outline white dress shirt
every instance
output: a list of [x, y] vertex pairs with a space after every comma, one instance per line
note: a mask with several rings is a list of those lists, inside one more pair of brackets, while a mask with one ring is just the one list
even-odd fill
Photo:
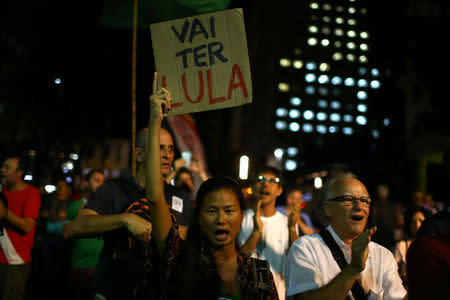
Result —
[[[327, 284], [338, 275], [341, 271], [330, 250], [319, 234], [314, 234], [303, 236], [296, 240], [291, 247], [288, 254], [286, 264], [286, 295], [290, 296], [319, 288]], [[403, 299], [406, 294], [397, 270], [397, 264], [391, 252], [384, 247], [373, 242], [369, 242], [369, 252], [365, 268], [358, 277], [361, 286], [369, 300], [376, 299]], [[344, 254], [346, 260], [349, 264], [351, 260], [351, 250], [349, 246], [345, 244], [334, 231], [330, 225], [326, 228], [330, 233]], [[348, 295], [353, 299], [350, 291]]]

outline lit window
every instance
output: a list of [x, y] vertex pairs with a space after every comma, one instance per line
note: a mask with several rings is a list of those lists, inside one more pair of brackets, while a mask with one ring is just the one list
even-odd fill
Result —
[[290, 100], [290, 104], [293, 106], [297, 106], [301, 105], [301, 99], [298, 97], [292, 97]]
[[286, 117], [288, 114], [288, 110], [285, 108], [277, 108], [276, 112], [276, 116], [279, 117]]
[[327, 26], [326, 26], [322, 28], [322, 33], [326, 35], [330, 34], [331, 32], [330, 28]]
[[281, 60], [280, 58], [280, 66], [283, 67], [290, 67], [291, 65], [291, 60], [286, 58], [282, 58]]
[[305, 89], [305, 93], [309, 95], [313, 95], [315, 93], [315, 89], [314, 86], [307, 86]]
[[300, 125], [296, 122], [291, 122], [289, 126], [289, 129], [293, 132], [298, 132], [300, 128]]
[[324, 72], [329, 70], [329, 64], [325, 63], [321, 63], [319, 66], [320, 71]]
[[368, 39], [369, 37], [369, 36], [368, 32], [363, 32], [365, 31], [361, 32], [360, 33], [360, 37], [363, 39]]
[[300, 116], [300, 111], [296, 109], [291, 109], [289, 112], [289, 117], [295, 119], [295, 118], [299, 118]]
[[337, 126], [330, 126], [328, 129], [330, 133], [334, 133], [338, 131], [338, 130]]
[[389, 118], [385, 118], [383, 121], [384, 126], [389, 126], [390, 124], [390, 119]]
[[341, 60], [343, 59], [343, 55], [341, 53], [337, 52], [333, 54], [333, 59], [337, 61]]
[[350, 14], [354, 14], [356, 11], [357, 10], [353, 7], [349, 7], [348, 10], [348, 11]]
[[294, 68], [298, 69], [302, 68], [303, 64], [304, 63], [300, 60], [294, 60], [293, 64]]
[[316, 127], [316, 131], [322, 134], [323, 134], [327, 133], [327, 129], [326, 126], [322, 125], [317, 125]]
[[316, 118], [320, 121], [325, 121], [327, 118], [327, 114], [324, 112], [319, 112], [316, 114]]
[[331, 115], [330, 113], [330, 120], [334, 122], [338, 122], [342, 119], [341, 118], [340, 114], [336, 113], [332, 113]]
[[363, 79], [359, 79], [357, 85], [358, 83], [358, 87], [367, 87], [368, 85], [367, 80]]
[[353, 120], [353, 116], [348, 114], [345, 114], [343, 118], [344, 122], [349, 123], [351, 123]]
[[368, 97], [367, 93], [364, 91], [358, 91], [357, 96], [358, 99], [362, 100], [366, 100]]
[[344, 32], [341, 28], [336, 28], [334, 32], [336, 36], [343, 36]]
[[347, 25], [352, 25], [350, 26], [356, 25], [356, 20], [352, 19], [348, 19], [347, 23], [349, 24]]
[[287, 127], [287, 123], [284, 121], [279, 121], [281, 120], [277, 121], [276, 121], [275, 125], [276, 129], [281, 130], [285, 130]]
[[379, 135], [380, 135], [378, 130], [372, 130], [372, 134], [373, 138], [377, 139], [378, 137], [379, 139]]
[[303, 114], [304, 119], [308, 120], [312, 120], [314, 117], [314, 113], [310, 110], [305, 110]]
[[287, 150], [287, 154], [292, 157], [292, 156], [296, 156], [297, 155], [299, 151], [298, 152], [298, 148], [294, 147], [288, 147]]
[[325, 47], [329, 46], [329, 42], [330, 43], [328, 39], [324, 39], [321, 41], [321, 45]]
[[367, 13], [367, 9], [365, 8], [361, 8], [361, 14], [366, 15]]
[[368, 60], [366, 56], [365, 55], [361, 55], [360, 57], [359, 55], [359, 61], [362, 63], [367, 63]]
[[372, 77], [373, 76], [379, 76], [379, 70], [375, 68], [371, 70]]
[[347, 32], [347, 36], [351, 38], [357, 37], [356, 36], [356, 32], [353, 30], [351, 30]]
[[346, 43], [348, 44], [346, 45], [348, 49], [353, 49], [351, 50], [355, 49], [356, 46], [354, 42], [348, 42], [350, 43]]
[[308, 45], [313, 46], [317, 45], [317, 39], [312, 37], [313, 38], [309, 38], [307, 41]]
[[329, 90], [327, 88], [323, 87], [319, 87], [319, 95], [325, 96], [329, 94]]
[[318, 79], [318, 81], [320, 84], [324, 84], [329, 82], [329, 77], [326, 75], [320, 75]]
[[346, 135], [352, 135], [353, 133], [353, 128], [349, 127], [344, 127], [343, 129], [343, 133]]
[[318, 30], [317, 26], [311, 25], [313, 26], [309, 26], [308, 29], [308, 31], [312, 33], [317, 33], [318, 31]]
[[332, 84], [334, 85], [338, 85], [342, 84], [342, 78], [338, 76], [334, 76], [331, 81]]
[[289, 159], [290, 160], [286, 160], [285, 165], [286, 170], [289, 171], [294, 171], [297, 167], [297, 162], [293, 160]]
[[316, 79], [316, 75], [312, 73], [307, 73], [305, 76], [305, 81], [311, 83], [309, 82], [314, 82]]
[[363, 75], [367, 74], [367, 69], [363, 67], [361, 67], [358, 69], [358, 73], [361, 75]]
[[358, 104], [357, 109], [359, 111], [363, 113], [365, 113], [367, 110], [367, 106], [364, 104]]
[[307, 70], [316, 70], [317, 66], [316, 67], [316, 63], [312, 62], [307, 62], [306, 67]]
[[284, 153], [284, 149], [280, 148], [278, 148], [274, 150], [274, 153], [273, 153], [276, 158], [281, 159], [283, 157]]
[[365, 125], [367, 124], [367, 120], [365, 116], [362, 116], [360, 115], [356, 117], [356, 120], [357, 124], [361, 125]]
[[323, 19], [323, 22], [328, 23], [332, 20], [331, 19], [329, 16], [325, 16], [321, 19]]
[[340, 41], [336, 41], [335, 40], [334, 45], [336, 48], [341, 48], [342, 46], [342, 42]]
[[331, 5], [327, 3], [323, 5], [323, 9], [328, 11], [332, 9]]
[[323, 108], [327, 108], [328, 104], [326, 100], [322, 99], [320, 99], [319, 101], [318, 99], [317, 105], [318, 103], [318, 107]]
[[341, 17], [337, 17], [335, 20], [337, 24], [343, 24], [344, 23], [344, 19]]
[[291, 89], [290, 88], [289, 84], [285, 83], [279, 83], [278, 86], [279, 91], [283, 92], [287, 92]]
[[364, 44], [360, 44], [360, 49], [363, 51], [368, 51], [369, 49], [368, 45], [363, 43]]
[[313, 131], [313, 126], [311, 124], [307, 123], [304, 123], [302, 127], [303, 131], [309, 133]]
[[313, 9], [318, 9], [319, 8], [319, 4], [314, 2], [313, 1], [310, 5], [310, 8]]
[[331, 106], [333, 109], [337, 109], [336, 110], [341, 108], [341, 103], [338, 101], [333, 101], [331, 102]]
[[340, 6], [337, 6], [336, 9], [337, 12], [343, 12], [344, 11], [344, 7]]
[[377, 89], [378, 88], [381, 86], [380, 81], [376, 80], [372, 80], [370, 84], [371, 88]]
[[348, 78], [345, 79], [344, 84], [347, 86], [354, 86], [355, 82], [353, 78], [348, 77]]
[[355, 55], [351, 54], [347, 54], [346, 58], [347, 58], [348, 61], [355, 61]]

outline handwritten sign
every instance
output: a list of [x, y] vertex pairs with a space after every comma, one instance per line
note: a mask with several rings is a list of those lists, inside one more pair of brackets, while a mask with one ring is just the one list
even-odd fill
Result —
[[168, 88], [172, 95], [172, 110], [168, 115], [173, 115], [232, 107], [252, 102], [252, 90], [250, 68], [244, 22], [243, 11], [239, 8], [158, 23], [150, 25], [155, 63], [158, 74], [158, 85]]

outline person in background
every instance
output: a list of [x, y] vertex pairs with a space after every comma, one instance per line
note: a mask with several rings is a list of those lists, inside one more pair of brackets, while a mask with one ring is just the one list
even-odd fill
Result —
[[24, 173], [25, 169], [23, 159], [18, 156], [11, 156], [6, 159], [1, 168], [1, 178], [2, 192], [5, 197], [0, 202], [0, 220], [4, 225], [3, 231], [0, 235], [0, 298], [4, 300], [19, 300], [23, 299], [26, 289], [26, 283], [31, 271], [31, 251], [33, 244], [36, 221], [39, 216], [39, 211], [41, 203], [41, 198], [37, 189], [23, 181]]
[[[69, 284], [70, 292], [70, 298], [76, 300], [89, 299], [93, 296], [92, 287], [95, 269], [104, 242], [96, 236], [91, 238], [81, 238], [72, 240], [72, 248], [71, 271]], [[70, 221], [63, 226], [63, 236], [69, 239], [73, 219], [77, 216], [79, 212], [86, 204], [90, 196], [104, 183], [105, 179], [104, 172], [100, 169], [93, 169], [87, 174], [83, 180], [83, 185], [87, 188], [84, 197], [72, 202], [67, 209], [67, 216], [66, 221]]]

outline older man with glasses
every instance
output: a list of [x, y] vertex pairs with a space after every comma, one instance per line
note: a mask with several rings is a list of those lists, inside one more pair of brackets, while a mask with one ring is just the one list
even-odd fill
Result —
[[376, 231], [376, 227], [365, 229], [370, 210], [371, 200], [365, 185], [351, 173], [341, 173], [328, 180], [317, 203], [318, 212], [329, 225], [321, 233], [301, 237], [292, 245], [287, 258], [286, 269], [286, 294], [292, 299], [324, 300], [329, 299], [404, 299], [406, 292], [397, 271], [397, 264], [391, 252], [387, 249], [369, 240]]
[[[284, 265], [288, 249], [290, 245], [298, 236], [298, 230], [296, 230], [296, 218], [289, 218], [277, 211], [275, 207], [277, 197], [280, 196], [283, 190], [280, 171], [272, 167], [267, 166], [257, 172], [253, 182], [254, 198], [252, 207], [246, 210], [240, 233], [238, 237], [242, 252], [248, 254], [253, 251], [257, 252], [260, 258], [268, 261], [271, 269], [280, 299], [285, 299]], [[300, 202], [298, 202], [292, 213], [298, 217], [299, 215]]]

